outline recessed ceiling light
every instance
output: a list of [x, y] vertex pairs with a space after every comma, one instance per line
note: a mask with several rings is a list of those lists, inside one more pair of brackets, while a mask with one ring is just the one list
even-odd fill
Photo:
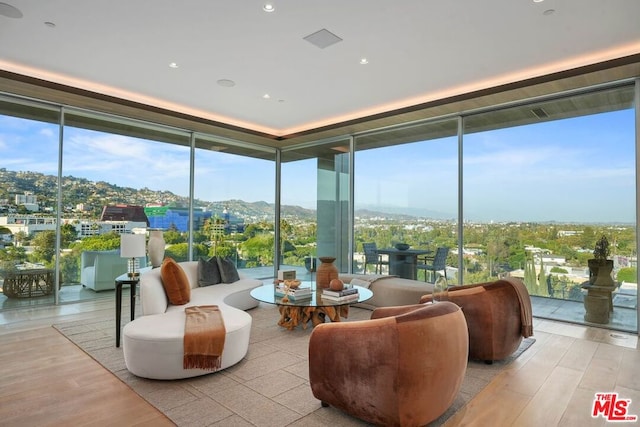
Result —
[[175, 62], [171, 62], [169, 65], [170, 68], [174, 68], [175, 69], [179, 67], [177, 63]]
[[0, 2], [0, 15], [10, 18], [19, 19], [23, 17], [23, 13], [20, 10], [13, 6], [9, 4]]
[[265, 99], [270, 99], [270, 95], [268, 94], [264, 94], [263, 97]]
[[263, 10], [266, 12], [270, 13], [275, 11], [275, 8], [273, 4], [271, 3], [265, 3], [263, 6]]
[[232, 80], [228, 79], [219, 79], [218, 81], [217, 79], [217, 84], [224, 87], [234, 87], [236, 83]]
[[359, 62], [361, 65], [365, 65], [369, 63], [368, 59], [366, 58], [361, 58]]
[[556, 12], [555, 11], [554, 9], [548, 9], [544, 11], [543, 14], [544, 15], [546, 16], [551, 15]]
[[534, 3], [540, 3], [544, 1], [545, 0], [533, 0]]

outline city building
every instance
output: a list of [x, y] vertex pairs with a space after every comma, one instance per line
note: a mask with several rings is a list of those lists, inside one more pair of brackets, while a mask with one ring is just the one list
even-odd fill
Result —
[[39, 212], [39, 207], [36, 195], [30, 194], [16, 194], [15, 197], [15, 206], [24, 206], [28, 211], [35, 212]]
[[149, 225], [149, 221], [142, 206], [128, 205], [123, 205], [120, 204], [116, 205], [112, 205], [104, 206], [100, 218], [101, 221], [126, 221], [143, 222]]
[[[101, 221], [91, 221], [78, 218], [66, 218], [62, 220], [62, 224], [70, 224], [76, 229], [78, 238], [80, 238], [113, 232], [120, 234], [125, 233], [131, 233], [135, 229], [147, 229], [147, 221], [113, 221], [109, 220]], [[50, 216], [41, 216], [12, 214], [14, 215], [0, 216], [0, 226], [5, 227], [10, 230], [12, 235], [19, 233], [23, 233], [27, 236], [32, 236], [39, 232], [56, 230], [57, 218]]]
[[20, 232], [30, 235], [43, 231], [55, 231], [57, 220], [55, 217], [45, 216], [26, 215], [18, 214], [12, 214], [14, 215], [0, 216], [0, 225], [10, 230], [12, 234], [16, 234]]
[[145, 206], [144, 211], [149, 220], [150, 228], [155, 228], [164, 230], [173, 229], [182, 232], [187, 232], [192, 229], [199, 230], [204, 226], [206, 221], [213, 218], [219, 219], [226, 234], [244, 231], [244, 220], [238, 216], [232, 215], [226, 210], [223, 211], [221, 216], [214, 212], [201, 208], [193, 208], [193, 227], [190, 227], [188, 208], [165, 206]]

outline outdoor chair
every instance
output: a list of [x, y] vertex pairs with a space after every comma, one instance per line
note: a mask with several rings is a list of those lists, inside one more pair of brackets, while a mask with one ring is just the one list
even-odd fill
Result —
[[433, 275], [433, 282], [435, 282], [436, 275], [435, 277], [436, 272], [443, 271], [445, 279], [447, 279], [446, 270], [446, 260], [448, 255], [449, 249], [448, 247], [438, 247], [434, 256], [432, 257], [427, 256], [420, 259], [416, 266], [417, 270], [425, 270], [425, 281], [426, 283], [430, 271]]
[[377, 246], [375, 242], [370, 243], [363, 243], [363, 248], [365, 257], [363, 271], [366, 275], [367, 271], [367, 265], [375, 265], [375, 274], [382, 274], [382, 265], [389, 265], [389, 261], [382, 258], [382, 254], [378, 254]]
[[[122, 258], [118, 249], [104, 251], [83, 251], [81, 257], [81, 282], [84, 287], [92, 289], [96, 292], [115, 289], [115, 278], [128, 271], [128, 258]], [[146, 256], [144, 257], [138, 257], [139, 266], [146, 266]]]

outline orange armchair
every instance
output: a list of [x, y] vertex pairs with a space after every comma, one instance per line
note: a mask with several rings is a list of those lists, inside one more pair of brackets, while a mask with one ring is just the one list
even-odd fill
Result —
[[[509, 278], [504, 280], [471, 285], [449, 287], [448, 292], [448, 301], [452, 302], [461, 307], [467, 322], [469, 337], [469, 358], [483, 360], [487, 363], [505, 358], [513, 353], [519, 346], [523, 338], [533, 335], [531, 299], [528, 292], [522, 281], [514, 278]], [[432, 301], [432, 295], [426, 295], [421, 298], [421, 304]]]
[[358, 418], [377, 425], [392, 426], [422, 426], [436, 419], [450, 407], [458, 393], [465, 375], [468, 357], [468, 335], [465, 319], [459, 307], [452, 303], [444, 302], [436, 304], [378, 308], [373, 312], [371, 320], [320, 324], [312, 332], [309, 343], [309, 378], [313, 395], [321, 401], [323, 406], [331, 405]]

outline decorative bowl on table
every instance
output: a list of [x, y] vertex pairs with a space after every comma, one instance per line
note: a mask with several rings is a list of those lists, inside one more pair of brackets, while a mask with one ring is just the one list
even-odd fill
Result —
[[402, 251], [409, 249], [410, 245], [405, 243], [396, 243], [395, 246], [396, 249]]
[[284, 285], [289, 287], [291, 289], [296, 289], [300, 286], [301, 282], [300, 280], [295, 279], [292, 279], [288, 280], [284, 280]]

